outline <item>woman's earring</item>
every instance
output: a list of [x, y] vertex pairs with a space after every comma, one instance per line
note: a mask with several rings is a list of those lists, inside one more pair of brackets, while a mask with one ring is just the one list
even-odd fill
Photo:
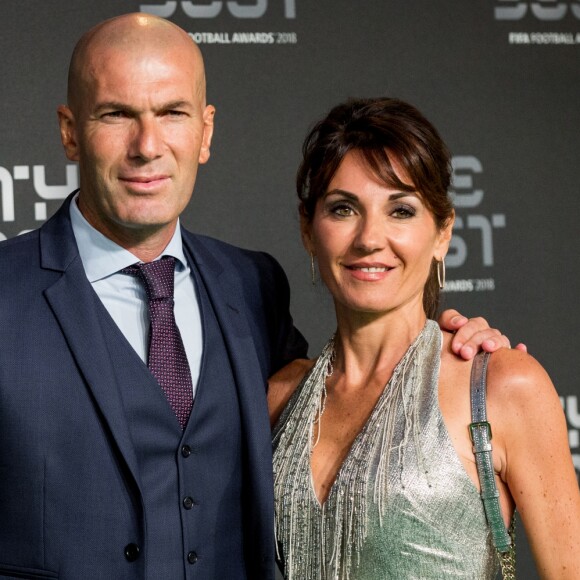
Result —
[[313, 285], [317, 284], [316, 283], [316, 273], [314, 259], [314, 255], [311, 251], [310, 253], [310, 257], [311, 273], [311, 280]]
[[439, 261], [437, 261], [437, 275], [439, 287], [441, 289], [443, 289], [445, 285], [445, 281], [446, 275], [444, 258]]

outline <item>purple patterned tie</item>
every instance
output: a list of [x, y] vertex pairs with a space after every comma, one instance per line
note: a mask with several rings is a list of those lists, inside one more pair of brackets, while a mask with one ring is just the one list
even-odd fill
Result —
[[150, 324], [148, 367], [162, 388], [182, 428], [187, 424], [193, 403], [191, 375], [182, 340], [174, 316], [174, 272], [175, 258], [167, 256], [159, 260], [147, 263], [140, 263], [124, 268], [121, 272], [137, 276], [144, 284], [149, 302]]

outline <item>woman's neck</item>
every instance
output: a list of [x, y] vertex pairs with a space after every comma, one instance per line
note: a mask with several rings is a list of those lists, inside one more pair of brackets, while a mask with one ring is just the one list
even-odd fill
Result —
[[379, 315], [348, 311], [336, 306], [337, 330], [335, 342], [336, 359], [334, 363], [335, 373], [346, 380], [346, 384], [368, 384], [372, 377], [390, 376], [395, 366], [424, 327], [427, 318], [421, 305], [408, 305], [403, 309]]

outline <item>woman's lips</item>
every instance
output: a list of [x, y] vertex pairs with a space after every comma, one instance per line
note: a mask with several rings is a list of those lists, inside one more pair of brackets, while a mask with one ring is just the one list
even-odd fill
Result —
[[385, 264], [379, 263], [355, 263], [353, 264], [345, 264], [344, 266], [351, 274], [356, 279], [364, 281], [378, 281], [384, 279], [393, 268]]

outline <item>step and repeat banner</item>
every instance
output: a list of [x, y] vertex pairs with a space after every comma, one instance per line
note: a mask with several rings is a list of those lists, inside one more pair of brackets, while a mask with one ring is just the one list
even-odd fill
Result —
[[[323, 288], [311, 285], [309, 259], [300, 243], [294, 182], [302, 141], [308, 129], [335, 104], [349, 97], [396, 96], [415, 104], [439, 129], [453, 152], [454, 174], [453, 194], [458, 215], [448, 262], [444, 304], [470, 316], [482, 315], [516, 342], [523, 341], [551, 374], [565, 409], [576, 469], [580, 472], [580, 387], [578, 353], [580, 264], [580, 0], [442, 0], [364, 0], [200, 0], [194, 1], [90, 0], [3, 0], [0, 6], [1, 84], [0, 111], [0, 240], [40, 226], [78, 183], [77, 167], [66, 160], [59, 141], [56, 106], [66, 101], [66, 77], [70, 54], [79, 35], [99, 21], [122, 13], [140, 11], [164, 16], [184, 28], [200, 46], [206, 60], [209, 102], [218, 108], [211, 161], [201, 168], [194, 196], [182, 219], [187, 227], [245, 247], [269, 251], [283, 264], [292, 285], [294, 318], [316, 353], [334, 329], [331, 302]], [[527, 578], [534, 578], [530, 558], [521, 540], [519, 570]]]

